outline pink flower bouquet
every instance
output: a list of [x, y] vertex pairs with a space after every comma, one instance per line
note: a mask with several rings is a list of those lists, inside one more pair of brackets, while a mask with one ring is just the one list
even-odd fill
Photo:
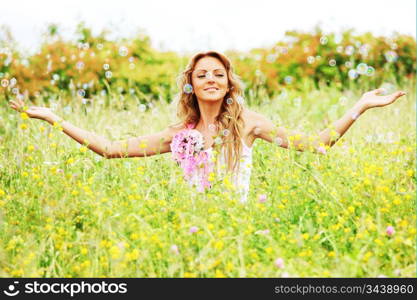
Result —
[[207, 187], [211, 187], [210, 183], [208, 180], [208, 174], [210, 173], [211, 169], [209, 165], [209, 160], [208, 153], [204, 149], [204, 140], [202, 135], [198, 130], [192, 129], [192, 125], [187, 125], [187, 128], [179, 132], [174, 136], [170, 146], [173, 159], [180, 165], [184, 172], [185, 180], [190, 181], [194, 174], [200, 175], [199, 177], [200, 183], [199, 190], [202, 191]]

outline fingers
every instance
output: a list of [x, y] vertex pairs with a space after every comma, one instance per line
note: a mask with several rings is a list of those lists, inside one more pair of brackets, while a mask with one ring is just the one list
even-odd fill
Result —
[[379, 88], [374, 90], [371, 92], [375, 94], [386, 93], [386, 89], [384, 88]]

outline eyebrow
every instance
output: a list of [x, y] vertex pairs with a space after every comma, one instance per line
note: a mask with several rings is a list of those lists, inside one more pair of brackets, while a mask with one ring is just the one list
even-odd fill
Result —
[[[197, 71], [208, 71], [204, 69], [197, 69], [199, 70], [194, 70]], [[216, 69], [212, 71], [216, 71], [220, 70], [225, 71], [225, 69]]]

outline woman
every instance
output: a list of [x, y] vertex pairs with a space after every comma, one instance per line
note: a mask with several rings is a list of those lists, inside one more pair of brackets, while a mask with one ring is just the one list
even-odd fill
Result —
[[[326, 154], [326, 146], [331, 147], [347, 130], [358, 117], [368, 109], [389, 105], [406, 92], [398, 91], [390, 95], [379, 95], [384, 89], [378, 89], [365, 93], [344, 116], [333, 124], [336, 138], [329, 127], [321, 132], [315, 140], [303, 133], [291, 132], [282, 127], [276, 128], [268, 118], [244, 107], [243, 103], [241, 82], [235, 74], [228, 58], [217, 52], [211, 51], [194, 55], [179, 80], [178, 115], [180, 122], [157, 133], [129, 139], [125, 141], [112, 141], [77, 127], [55, 115], [49, 108], [33, 106], [23, 110], [24, 104], [22, 100], [10, 101], [10, 105], [13, 109], [26, 112], [29, 117], [45, 120], [51, 124], [59, 123], [65, 133], [69, 136], [105, 158], [140, 157], [172, 152], [175, 159], [184, 169], [186, 177], [190, 184], [196, 184], [200, 191], [207, 187], [211, 187], [210, 176], [223, 170], [232, 175], [232, 182], [241, 195], [241, 202], [246, 202], [249, 186], [253, 143], [258, 138], [275, 143], [284, 148], [294, 147], [298, 151], [310, 150], [315, 153]], [[191, 141], [196, 147], [190, 152]], [[217, 153], [221, 153], [220, 158], [216, 159]], [[290, 136], [296, 137], [292, 143]]]

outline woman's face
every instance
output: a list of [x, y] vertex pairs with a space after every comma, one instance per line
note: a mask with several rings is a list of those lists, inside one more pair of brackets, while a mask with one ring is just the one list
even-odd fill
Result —
[[225, 96], [228, 91], [228, 79], [226, 70], [224, 66], [220, 60], [214, 57], [207, 56], [200, 59], [195, 66], [191, 76], [193, 89], [198, 99], [203, 100], [210, 101], [223, 100]]

